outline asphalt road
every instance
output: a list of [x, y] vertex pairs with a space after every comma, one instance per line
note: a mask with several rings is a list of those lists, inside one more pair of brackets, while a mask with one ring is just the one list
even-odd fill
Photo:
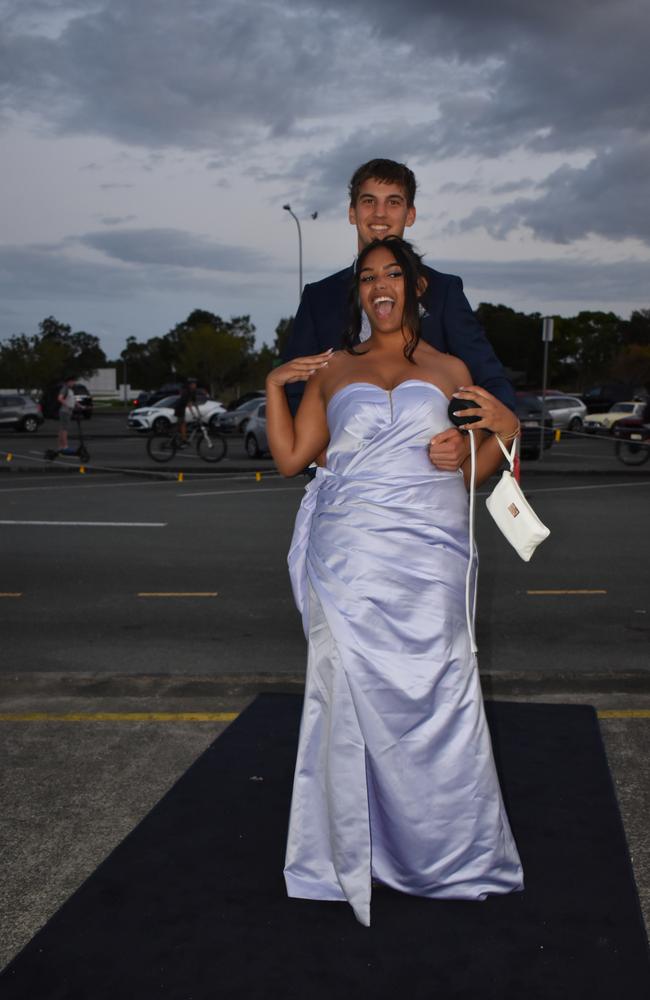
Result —
[[[303, 674], [304, 644], [287, 577], [286, 557], [293, 521], [305, 480], [281, 480], [267, 463], [256, 482], [259, 465], [242, 458], [244, 471], [162, 481], [143, 472], [123, 476], [60, 470], [0, 475], [0, 543], [3, 551], [1, 593], [21, 595], [0, 597], [0, 623], [11, 652], [12, 671], [95, 671], [216, 675]], [[601, 472], [595, 471], [591, 442], [561, 442], [539, 463], [524, 463], [522, 484], [552, 534], [527, 565], [509, 548], [479, 501], [477, 523], [480, 556], [478, 632], [480, 669], [488, 675], [650, 672], [647, 513], [650, 490], [650, 466], [628, 471], [609, 454]], [[124, 454], [135, 443], [128, 439], [108, 442]]]

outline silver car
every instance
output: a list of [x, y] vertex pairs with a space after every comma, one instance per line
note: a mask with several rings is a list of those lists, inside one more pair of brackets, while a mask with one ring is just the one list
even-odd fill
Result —
[[41, 406], [29, 396], [23, 393], [0, 393], [0, 427], [8, 427], [21, 431], [34, 433], [43, 422]]
[[[576, 431], [581, 431], [587, 411], [587, 407], [579, 398], [566, 395], [547, 395], [545, 401], [545, 411], [552, 419], [554, 428]], [[543, 397], [539, 397], [541, 403]]]
[[266, 402], [262, 400], [249, 418], [246, 427], [244, 440], [246, 453], [251, 459], [258, 458], [269, 452], [268, 440], [266, 429]]

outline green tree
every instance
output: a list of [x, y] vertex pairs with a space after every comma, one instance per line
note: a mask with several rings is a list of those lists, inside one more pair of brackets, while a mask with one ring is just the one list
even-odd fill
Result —
[[623, 339], [626, 345], [633, 345], [650, 346], [650, 309], [640, 309], [632, 312], [629, 320], [622, 323], [622, 333]]
[[106, 358], [100, 346], [98, 338], [83, 331], [73, 333], [68, 325], [60, 323], [51, 316], [39, 323], [39, 333], [28, 336], [23, 333], [12, 337], [0, 345], [0, 384], [6, 387], [16, 387], [26, 389], [44, 389], [50, 384], [70, 374], [78, 378], [89, 375], [99, 367], [106, 363]]
[[611, 371], [614, 378], [635, 388], [644, 387], [650, 391], [650, 344], [646, 345], [633, 343], [623, 349], [613, 363]]
[[51, 316], [43, 320], [39, 325], [41, 340], [48, 344], [59, 344], [64, 348], [66, 356], [65, 363], [67, 373], [79, 377], [87, 376], [106, 364], [106, 357], [101, 347], [99, 338], [84, 331], [78, 331], [73, 333], [69, 325], [60, 323], [55, 318]]
[[120, 354], [120, 364], [126, 362], [127, 378], [130, 385], [138, 389], [148, 390], [158, 388], [173, 376], [173, 367], [166, 357], [162, 344], [163, 338], [157, 337], [151, 338], [145, 342], [139, 342], [133, 335], [127, 338], [127, 346]]
[[281, 318], [275, 330], [275, 337], [273, 346], [273, 350], [277, 358], [281, 358], [285, 347], [287, 343], [293, 327], [294, 317]]
[[255, 358], [255, 328], [248, 315], [232, 317], [229, 321], [225, 321], [219, 316], [204, 310], [194, 310], [183, 323], [176, 325], [162, 340], [172, 357], [176, 370], [184, 376], [194, 375], [208, 386], [212, 394], [222, 394], [225, 390], [234, 389], [248, 380], [248, 371]]
[[619, 353], [623, 344], [622, 333], [622, 320], [614, 312], [584, 311], [574, 317], [568, 318], [558, 317], [556, 323], [556, 338], [553, 344], [551, 353], [555, 364], [564, 364], [565, 370], [572, 370], [576, 388], [581, 391], [590, 383], [596, 380], [611, 377], [612, 364]]
[[514, 372], [523, 373], [523, 380], [529, 384], [537, 384], [541, 382], [543, 351], [541, 340], [541, 327], [542, 319], [540, 313], [526, 314], [518, 312], [502, 304], [496, 306], [488, 303], [481, 303], [476, 311], [476, 315], [502, 364]]

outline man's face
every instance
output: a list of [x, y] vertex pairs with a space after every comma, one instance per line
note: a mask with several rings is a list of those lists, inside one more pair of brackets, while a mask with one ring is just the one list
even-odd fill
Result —
[[389, 236], [403, 237], [404, 229], [414, 223], [416, 215], [415, 206], [408, 206], [403, 188], [398, 184], [382, 182], [376, 179], [369, 179], [362, 184], [356, 203], [349, 208], [349, 222], [357, 228], [359, 250], [375, 239], [383, 239]]

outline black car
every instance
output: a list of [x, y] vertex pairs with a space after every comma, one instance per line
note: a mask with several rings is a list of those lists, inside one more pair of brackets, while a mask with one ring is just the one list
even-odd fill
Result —
[[255, 390], [243, 394], [238, 398], [230, 402], [226, 407], [227, 412], [231, 412], [248, 402], [252, 400], [265, 398], [266, 394], [265, 390]]
[[93, 412], [93, 400], [86, 386], [77, 382], [73, 387], [73, 391], [75, 396], [75, 407], [79, 415], [86, 419], [91, 419]]
[[[161, 400], [170, 397], [179, 395], [185, 386], [185, 383], [167, 383], [157, 390], [145, 391], [140, 392], [137, 397], [133, 402], [132, 411], [139, 408], [155, 406]], [[197, 390], [207, 398], [207, 391], [204, 386], [197, 385]]]
[[35, 432], [43, 422], [43, 418], [40, 404], [36, 403], [30, 396], [22, 393], [0, 393], [0, 427], [8, 427], [20, 431]]
[[[517, 393], [515, 412], [521, 423], [520, 453], [522, 458], [531, 459], [538, 459], [540, 455], [540, 434], [542, 423], [542, 410], [540, 400], [536, 396]], [[544, 434], [543, 441], [545, 450], [551, 447], [554, 439], [553, 421], [551, 416], [547, 414], [544, 423]]]

